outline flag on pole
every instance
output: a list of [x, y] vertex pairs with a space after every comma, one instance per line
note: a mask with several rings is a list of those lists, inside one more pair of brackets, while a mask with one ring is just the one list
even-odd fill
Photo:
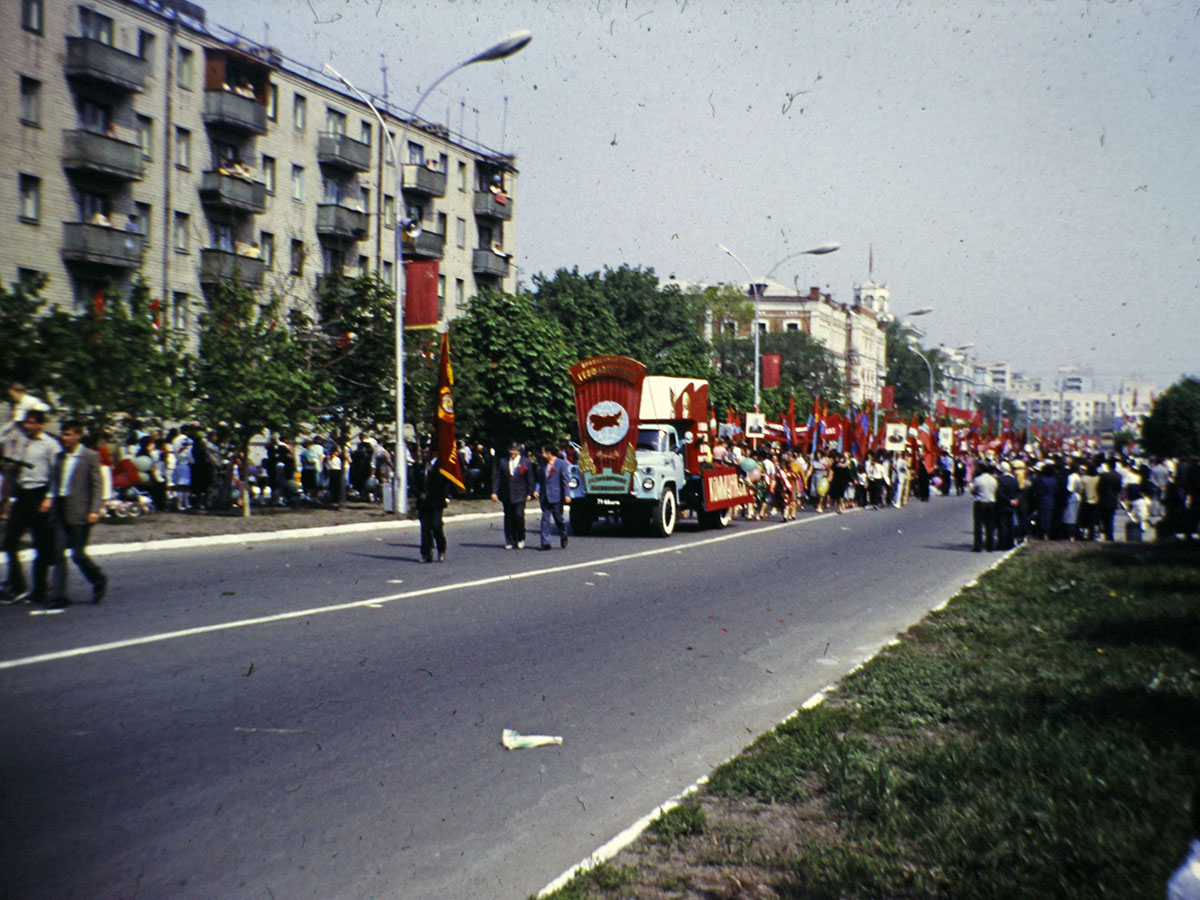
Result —
[[795, 417], [796, 413], [795, 406], [795, 397], [794, 394], [790, 396], [789, 403], [783, 422], [787, 430], [787, 440], [789, 447], [796, 442], [796, 430]]
[[439, 321], [438, 272], [438, 259], [427, 261], [412, 261], [404, 264], [406, 290], [403, 314], [405, 327], [413, 328], [426, 327], [436, 327]]
[[454, 408], [451, 390], [453, 383], [453, 377], [450, 359], [448, 332], [442, 334], [441, 345], [441, 355], [438, 378], [438, 393], [434, 424], [434, 432], [436, 437], [438, 466], [439, 471], [460, 490], [464, 489], [458, 453], [455, 427]]

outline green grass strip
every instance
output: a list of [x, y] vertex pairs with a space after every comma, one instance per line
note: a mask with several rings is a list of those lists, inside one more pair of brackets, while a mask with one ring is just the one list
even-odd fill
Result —
[[612, 863], [619, 884], [582, 876], [560, 897], [644, 900], [768, 896], [790, 898], [1162, 898], [1166, 878], [1183, 857], [1188, 835], [1187, 801], [1200, 779], [1200, 547], [1193, 543], [1102, 546], [1074, 552], [1021, 553], [904, 634], [901, 641], [845, 680], [824, 704], [798, 714], [713, 773], [706, 790], [683, 812], [676, 811]]

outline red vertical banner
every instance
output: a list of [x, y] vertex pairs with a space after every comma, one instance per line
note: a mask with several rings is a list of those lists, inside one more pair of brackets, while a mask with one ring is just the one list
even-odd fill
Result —
[[880, 407], [886, 409], [894, 409], [894, 395], [895, 389], [893, 385], [884, 385], [881, 389], [881, 398]]
[[789, 446], [798, 443], [796, 432], [796, 427], [795, 418], [796, 414], [795, 403], [795, 398], [794, 394], [790, 396], [788, 408], [784, 417], [783, 423], [787, 429], [788, 438], [787, 438]]
[[781, 354], [772, 353], [762, 355], [761, 359], [762, 371], [762, 385], [764, 389], [776, 388], [780, 385], [782, 358]]
[[437, 259], [427, 261], [413, 261], [405, 264], [405, 284], [404, 323], [406, 327], [435, 327], [439, 322], [438, 308], [439, 304], [438, 289], [439, 263]]
[[441, 355], [438, 373], [438, 393], [434, 425], [437, 444], [438, 470], [462, 491], [464, 489], [456, 439], [454, 408], [452, 396], [453, 377], [450, 359], [448, 333], [443, 333], [441, 341]]

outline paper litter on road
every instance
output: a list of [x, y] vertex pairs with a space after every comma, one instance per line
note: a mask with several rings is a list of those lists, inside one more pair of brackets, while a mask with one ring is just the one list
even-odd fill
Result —
[[536, 735], [522, 735], [511, 729], [502, 729], [502, 743], [508, 750], [532, 748], [553, 745], [562, 745], [564, 739], [560, 736]]

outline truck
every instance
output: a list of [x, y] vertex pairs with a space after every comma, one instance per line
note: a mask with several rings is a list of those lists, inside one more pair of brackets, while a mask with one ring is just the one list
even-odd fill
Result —
[[571, 528], [576, 534], [587, 535], [599, 517], [616, 518], [626, 525], [664, 537], [673, 534], [682, 509], [693, 513], [702, 527], [723, 528], [730, 523], [735, 507], [751, 502], [751, 494], [736, 466], [711, 463], [707, 380], [647, 375], [644, 364], [624, 356], [600, 356], [578, 362], [568, 370], [574, 387], [580, 440], [578, 461], [571, 467], [569, 478]]

